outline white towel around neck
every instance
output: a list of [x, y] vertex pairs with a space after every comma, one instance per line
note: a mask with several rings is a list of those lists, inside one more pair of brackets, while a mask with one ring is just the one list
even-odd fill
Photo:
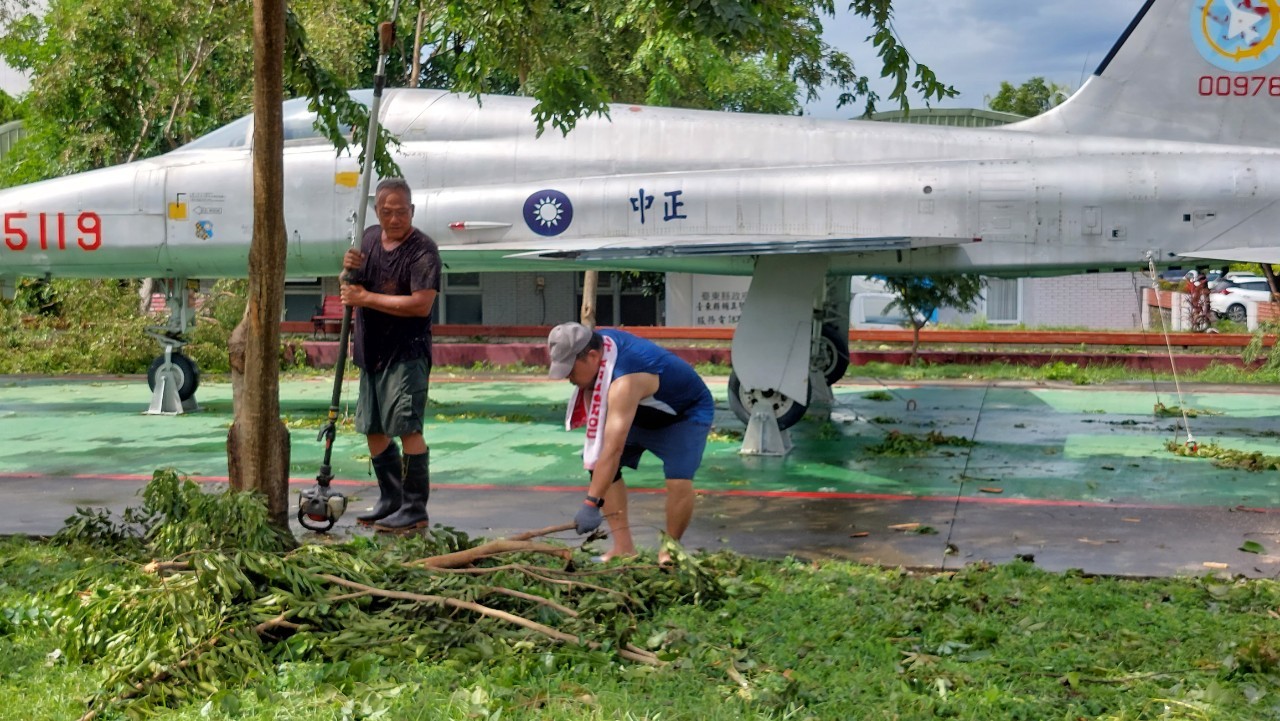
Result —
[[566, 430], [571, 430], [586, 425], [586, 435], [583, 451], [583, 465], [588, 470], [593, 470], [599, 456], [603, 441], [609, 389], [615, 369], [618, 351], [616, 343], [610, 337], [602, 336], [601, 362], [594, 386], [588, 398], [580, 387], [575, 386], [566, 411], [565, 426]]

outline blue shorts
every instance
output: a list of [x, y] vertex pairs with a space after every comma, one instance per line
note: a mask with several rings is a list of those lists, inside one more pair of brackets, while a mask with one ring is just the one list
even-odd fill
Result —
[[670, 479], [692, 479], [700, 466], [710, 429], [709, 424], [690, 419], [684, 419], [665, 427], [656, 429], [631, 426], [621, 457], [620, 464], [636, 470], [641, 455], [648, 450], [663, 461], [665, 478]]

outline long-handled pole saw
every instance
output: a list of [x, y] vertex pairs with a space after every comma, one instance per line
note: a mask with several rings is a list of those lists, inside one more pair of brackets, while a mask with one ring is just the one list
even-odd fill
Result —
[[[318, 441], [324, 442], [324, 455], [317, 477], [316, 485], [301, 491], [297, 519], [304, 528], [321, 533], [328, 532], [346, 510], [348, 498], [329, 487], [333, 477], [331, 466], [332, 447], [335, 439], [344, 372], [347, 359], [353, 308], [344, 305], [341, 323], [335, 379], [327, 419], [318, 436]], [[365, 227], [381, 102], [385, 79], [386, 58], [394, 39], [394, 23], [398, 14], [399, 0], [394, 1], [390, 21], [379, 24], [379, 52], [364, 151], [365, 155], [351, 234], [351, 247], [358, 247]], [[344, 271], [344, 282], [360, 282], [354, 274]]]

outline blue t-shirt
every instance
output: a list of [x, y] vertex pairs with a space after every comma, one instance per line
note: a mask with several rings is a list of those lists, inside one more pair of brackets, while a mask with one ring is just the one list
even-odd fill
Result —
[[706, 385], [690, 365], [669, 351], [650, 341], [617, 329], [600, 329], [599, 334], [613, 340], [619, 348], [613, 379], [632, 373], [649, 373], [659, 376], [659, 388], [653, 395], [641, 400], [634, 424], [641, 427], [662, 427], [686, 418], [710, 425], [714, 416], [714, 402]]

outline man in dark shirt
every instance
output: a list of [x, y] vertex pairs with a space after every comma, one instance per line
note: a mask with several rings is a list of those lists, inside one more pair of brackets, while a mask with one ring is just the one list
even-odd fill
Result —
[[[379, 224], [365, 230], [360, 249], [350, 248], [344, 258], [343, 269], [356, 275], [345, 280], [340, 291], [343, 303], [354, 308], [353, 360], [362, 370], [355, 422], [357, 431], [366, 435], [381, 496], [371, 512], [357, 517], [358, 521], [386, 532], [416, 529], [429, 524], [426, 506], [429, 495], [428, 450], [422, 432], [431, 362], [431, 310], [440, 287], [441, 266], [437, 244], [412, 225], [414, 209], [411, 190], [405, 180], [394, 178], [379, 182], [375, 196], [375, 211]], [[404, 448], [403, 464], [394, 438], [398, 435]]]

